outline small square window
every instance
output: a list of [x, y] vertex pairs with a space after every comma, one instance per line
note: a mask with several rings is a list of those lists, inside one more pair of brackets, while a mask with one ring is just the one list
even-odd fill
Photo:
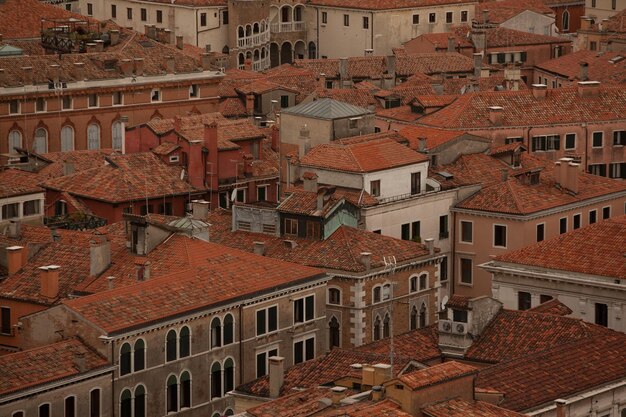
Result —
[[593, 210], [589, 211], [589, 224], [593, 224], [597, 222], [597, 210]]
[[287, 95], [281, 95], [280, 102], [281, 108], [285, 108], [289, 107], [289, 96]]
[[412, 15], [412, 21], [414, 25], [418, 25], [419, 24], [420, 16], [419, 14], [416, 14]]
[[343, 17], [344, 26], [349, 26], [349, 16], [348, 14], [344, 14]]
[[36, 112], [45, 112], [46, 110], [46, 101], [44, 98], [40, 97], [38, 98], [37, 98], [35, 103], [36, 105]]
[[284, 224], [285, 228], [284, 233], [286, 235], [290, 235], [297, 236], [298, 234], [298, 223], [297, 219], [285, 218], [284, 220]]
[[593, 132], [592, 147], [602, 147], [603, 145], [603, 132]]
[[446, 12], [446, 23], [453, 23], [453, 12]]
[[536, 227], [536, 241], [539, 242], [544, 240], [545, 238], [545, 224], [541, 223], [543, 224], [538, 224]]
[[163, 15], [161, 10], [157, 10], [156, 13], [156, 19], [157, 23], [162, 23], [163, 19]]
[[153, 89], [151, 92], [151, 100], [152, 102], [156, 102], [161, 101], [161, 93], [160, 89]]
[[65, 110], [71, 110], [73, 105], [73, 101], [71, 96], [63, 96], [62, 99], [62, 109]]
[[381, 187], [380, 180], [373, 180], [375, 181], [370, 181], [370, 194], [375, 197], [379, 197], [381, 192]]
[[98, 95], [96, 94], [89, 94], [88, 97], [88, 107], [98, 107]]
[[112, 96], [112, 103], [114, 106], [123, 104], [123, 93], [120, 91], [116, 92], [114, 92]]
[[572, 133], [565, 135], [565, 149], [569, 150], [577, 148], [576, 147], [576, 134]]
[[566, 233], [567, 231], [567, 219], [566, 217], [559, 219], [559, 233], [562, 234]]
[[609, 219], [611, 215], [611, 207], [609, 206], [605, 206], [607, 207], [603, 207], [602, 212], [602, 218], [605, 219]]
[[191, 84], [189, 88], [189, 97], [192, 98], [198, 98], [199, 96], [199, 86], [196, 84]]
[[573, 229], [579, 229], [581, 226], [581, 214], [575, 214], [573, 217]]
[[9, 114], [19, 114], [20, 112], [20, 104], [19, 100], [15, 99], [9, 101]]

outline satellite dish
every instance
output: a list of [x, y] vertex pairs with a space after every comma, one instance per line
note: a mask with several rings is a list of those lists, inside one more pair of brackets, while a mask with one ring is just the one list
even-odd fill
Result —
[[449, 301], [449, 297], [447, 295], [443, 297], [441, 305], [442, 305], [442, 309], [445, 309], [445, 307], [448, 301]]
[[184, 168], [183, 170], [182, 168], [180, 175], [180, 180], [184, 180], [185, 172]]

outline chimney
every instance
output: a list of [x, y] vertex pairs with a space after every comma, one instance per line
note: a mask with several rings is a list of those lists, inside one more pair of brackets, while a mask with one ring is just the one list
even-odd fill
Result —
[[96, 45], [96, 52], [103, 52], [104, 50], [104, 41], [100, 39], [97, 39], [93, 41]]
[[501, 126], [503, 121], [503, 107], [497, 106], [491, 106], [487, 109], [489, 109], [489, 119], [492, 124], [496, 126]]
[[134, 261], [135, 269], [135, 277], [138, 282], [146, 281], [150, 279], [150, 262], [145, 258], [140, 257], [136, 257]]
[[284, 246], [289, 249], [293, 249], [297, 247], [297, 242], [294, 240], [285, 239], [283, 242]]
[[317, 174], [316, 174], [312, 172], [305, 172], [303, 175], [303, 187], [305, 191], [314, 192], [316, 192], [318, 187], [318, 181], [317, 183], [318, 178]]
[[11, 238], [16, 239], [20, 239], [21, 237], [21, 221], [19, 220], [12, 220], [9, 222], [8, 231], [8, 236]]
[[579, 63], [579, 77], [580, 81], [588, 81], [588, 68], [589, 64], [588, 63], [583, 61]]
[[210, 70], [211, 66], [211, 58], [209, 53], [202, 53], [201, 56], [201, 66], [203, 71], [207, 71]]
[[97, 51], [97, 47], [96, 43], [90, 42], [88, 43], [86, 43], [86, 52], [89, 53], [94, 53]]
[[173, 32], [169, 29], [164, 29], [162, 33], [163, 33], [163, 38], [162, 42], [166, 44], [172, 44], [173, 42]]
[[174, 74], [175, 72], [175, 58], [172, 56], [166, 56], [165, 58], [165, 62], [166, 70], [168, 74]]
[[117, 45], [119, 43], [120, 39], [120, 31], [116, 29], [113, 29], [109, 31], [110, 45], [113, 46]]
[[447, 52], [455, 52], [455, 39], [453, 36], [449, 36], [448, 39], [447, 48]]
[[489, 22], [489, 11], [488, 9], [484, 9], [482, 14], [483, 16], [483, 24], [485, 24]]
[[264, 256], [265, 252], [265, 244], [264, 242], [256, 241], [254, 242], [253, 243], [253, 253], [260, 256]]
[[250, 59], [245, 59], [244, 62], [244, 70], [249, 71], [253, 70], [252, 69], [252, 60]]
[[246, 110], [247, 114], [252, 115], [254, 111], [254, 94], [247, 94], [246, 97]]
[[434, 239], [432, 238], [428, 238], [423, 240], [424, 242], [424, 244], [429, 253], [429, 255], [434, 255]]
[[191, 205], [192, 203], [192, 218], [196, 220], [206, 220], [209, 210], [210, 202], [203, 200], [192, 200]]
[[474, 53], [473, 56], [474, 73], [474, 77], [479, 78], [481, 77], [482, 68], [483, 54], [479, 53]]
[[567, 407], [567, 403], [566, 400], [562, 399], [557, 399], [556, 401], [555, 399], [556, 413], [556, 417], [568, 417]]
[[394, 55], [389, 55], [385, 56], [385, 62], [387, 73], [387, 74], [391, 75], [395, 80], [396, 68], [396, 56]]
[[506, 168], [502, 168], [501, 171], [501, 181], [504, 182], [508, 180], [508, 169]]
[[578, 164], [573, 162], [569, 162], [566, 167], [567, 171], [567, 178], [566, 180], [567, 188], [571, 193], [578, 194], [579, 190], [579, 170], [580, 164]]
[[560, 161], [556, 161], [554, 167], [554, 173], [555, 185], [562, 186], [561, 171], [561, 163]]
[[[219, 153], [218, 148], [218, 124], [214, 121], [204, 125], [204, 147], [209, 150], [208, 161], [207, 161], [211, 168], [211, 172], [217, 174], [218, 160]], [[218, 175], [211, 175], [210, 178], [210, 190], [218, 190]]]
[[39, 267], [40, 273], [40, 292], [41, 296], [51, 299], [57, 298], [59, 293], [59, 271], [60, 267], [56, 265], [51, 265], [47, 266]]
[[326, 76], [324, 73], [320, 73], [318, 79], [319, 84], [319, 88], [324, 89], [326, 88]]
[[383, 399], [383, 387], [379, 385], [377, 385], [372, 387], [372, 400], [373, 402], [377, 402]]
[[504, 69], [505, 85], [508, 90], [514, 91], [518, 91], [521, 78], [521, 72], [520, 68], [516, 66], [511, 66], [513, 67], [508, 67]]
[[90, 250], [90, 276], [94, 276], [97, 277], [109, 267], [111, 260], [111, 251], [110, 242], [106, 240], [105, 236], [102, 236], [103, 241], [99, 242], [91, 241]]
[[122, 59], [119, 64], [120, 73], [125, 76], [131, 76], [133, 72], [133, 61], [130, 59]]
[[270, 398], [278, 398], [284, 381], [284, 357], [277, 356], [269, 357], [269, 384]]
[[271, 129], [271, 149], [277, 152], [279, 151], [280, 143], [280, 131], [278, 127], [274, 125], [273, 125]]
[[362, 385], [371, 387], [375, 385], [374, 380], [374, 367], [370, 365], [366, 364], [363, 364], [362, 367], [362, 382], [361, 380]]
[[205, 48], [206, 53], [210, 53], [211, 51], [211, 44], [207, 44], [206, 43]]
[[153, 38], [155, 37], [151, 36], [151, 28], [154, 28], [156, 32], [156, 28], [154, 25], [146, 24], [144, 26], [144, 34], [149, 38], [155, 39]]
[[332, 388], [331, 389], [331, 400], [334, 405], [338, 405], [339, 404], [341, 400], [345, 398], [345, 392], [348, 388], [340, 386], [336, 386]]
[[110, 290], [114, 288], [114, 281], [115, 277], [113, 276], [109, 276], [107, 277], [108, 285], [108, 289]]
[[340, 84], [340, 88], [343, 88], [343, 81], [348, 79], [349, 78], [348, 73], [348, 58], [344, 57], [343, 57], [339, 59], [339, 66]]
[[183, 37], [182, 35], [177, 35], [176, 38], [176, 47], [181, 50], [182, 50], [184, 46]]
[[365, 266], [367, 272], [371, 269], [371, 255], [373, 255], [369, 252], [361, 252], [360, 254], [360, 258], [359, 260], [362, 265]]
[[55, 84], [58, 84], [60, 80], [60, 65], [56, 64], [50, 64], [49, 67], [49, 78], [52, 79]]
[[392, 368], [390, 364], [379, 363], [379, 364], [374, 365], [374, 378], [373, 385], [381, 385], [385, 382], [390, 380], [392, 377]]
[[23, 84], [26, 85], [32, 85], [33, 83], [33, 67], [22, 67], [23, 73]]
[[85, 79], [85, 64], [81, 62], [75, 62], [74, 65], [74, 77], [76, 81], [84, 81]]
[[318, 210], [322, 210], [324, 206], [324, 196], [326, 192], [326, 189], [324, 188], [319, 188], [317, 191], [317, 202], [316, 209]]
[[418, 151], [421, 152], [425, 152], [426, 150], [426, 143], [427, 139], [424, 137], [419, 137], [418, 140]]
[[11, 246], [6, 248], [7, 254], [7, 270], [9, 276], [17, 272], [26, 264], [27, 260], [27, 251], [24, 247], [20, 246]]
[[547, 85], [543, 84], [533, 84], [531, 85], [532, 89], [532, 93], [534, 98], [538, 100], [544, 100], [547, 94]]
[[74, 365], [78, 372], [82, 373], [86, 371], [86, 364], [85, 353], [83, 352], [76, 352], [74, 358]]
[[143, 75], [144, 73], [144, 58], [134, 58], [134, 71], [135, 75]]
[[586, 98], [595, 97], [599, 94], [599, 90], [600, 82], [598, 81], [579, 81], [578, 84], [578, 94], [580, 98]]
[[580, 29], [581, 30], [588, 30], [590, 29], [592, 24], [592, 20], [590, 17], [586, 16], [581, 16]]
[[569, 189], [568, 180], [569, 182], [568, 176], [569, 172], [568, 167], [569, 163], [573, 161], [573, 160], [574, 159], [565, 157], [566, 158], [560, 158], [559, 161], [560, 162], [559, 167], [560, 171], [559, 176], [560, 184], [562, 189]]

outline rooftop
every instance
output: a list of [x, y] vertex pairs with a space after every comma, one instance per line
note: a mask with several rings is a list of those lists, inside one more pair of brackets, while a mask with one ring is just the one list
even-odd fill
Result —
[[430, 6], [447, 5], [468, 3], [468, 0], [382, 0], [313, 0], [311, 4], [318, 6], [334, 7], [355, 9], [376, 10], [382, 10], [426, 7]]
[[445, 382], [450, 380], [472, 375], [477, 373], [478, 369], [472, 366], [456, 361], [449, 361], [426, 368], [417, 370], [412, 372], [401, 375], [397, 378], [412, 390], [415, 391], [433, 385]]
[[[586, 81], [588, 80], [599, 81], [603, 83], [626, 83], [626, 52], [602, 52], [585, 50], [581, 50], [535, 65], [538, 69], [550, 72], [571, 81]], [[580, 64], [584, 62], [588, 64], [587, 70], [588, 76], [585, 80], [580, 80]]]
[[9, 169], [0, 170], [0, 198], [5, 198], [37, 193], [42, 193], [44, 190], [38, 186], [39, 180], [38, 176], [35, 174], [16, 169], [9, 168]]
[[324, 98], [307, 103], [304, 103], [282, 110], [282, 114], [296, 115], [314, 118], [330, 120], [341, 119], [353, 117], [361, 117], [368, 114], [371, 114], [371, 111], [367, 109], [331, 99]]
[[449, 400], [430, 405], [421, 410], [426, 417], [523, 417], [523, 415], [514, 411], [508, 410], [486, 402], [480, 401], [469, 402], [460, 398], [454, 398]]
[[[434, 360], [440, 360], [442, 356], [439, 346], [438, 332], [434, 325], [397, 335], [394, 335], [393, 343], [394, 355], [410, 358], [412, 360], [423, 363]], [[384, 338], [383, 340], [375, 341], [357, 348], [358, 350], [385, 355], [389, 355], [390, 347], [390, 340]]]
[[485, 23], [483, 17], [483, 11], [488, 10], [488, 23], [492, 23], [496, 24], [502, 23], [527, 10], [546, 15], [554, 16], [554, 11], [545, 5], [544, 1], [540, 0], [502, 0], [498, 1], [491, 1], [480, 3], [476, 5], [476, 17], [474, 20], [481, 23]]

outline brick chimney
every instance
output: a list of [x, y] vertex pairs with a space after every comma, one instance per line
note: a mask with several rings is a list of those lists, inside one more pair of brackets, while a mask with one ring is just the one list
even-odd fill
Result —
[[566, 166], [567, 172], [567, 178], [566, 182], [568, 191], [577, 195], [579, 191], [579, 170], [580, 164], [575, 163], [570, 161]]
[[211, 184], [209, 188], [217, 192], [218, 188], [218, 150], [218, 126], [214, 121], [209, 124], [204, 124], [204, 146], [209, 150], [207, 171], [214, 173], [210, 177]]
[[326, 193], [326, 189], [324, 188], [319, 188], [317, 191], [317, 200], [316, 209], [318, 210], [322, 210], [324, 206], [324, 197]]
[[181, 50], [182, 50], [184, 46], [183, 37], [182, 35], [177, 35], [176, 38], [176, 47]]
[[280, 143], [280, 132], [279, 128], [275, 125], [274, 124], [271, 128], [271, 149], [277, 152], [279, 151]]
[[428, 238], [423, 240], [426, 248], [431, 256], [434, 255], [434, 239], [432, 238]]
[[260, 256], [264, 256], [265, 252], [265, 244], [264, 242], [256, 241], [254, 242], [253, 243], [253, 253]]
[[134, 71], [135, 75], [144, 75], [144, 58], [134, 58]]
[[150, 262], [145, 258], [141, 257], [137, 257], [134, 261], [135, 269], [135, 277], [138, 282], [146, 281], [150, 279], [151, 270], [150, 267]]
[[125, 76], [131, 76], [133, 72], [133, 61], [130, 59], [122, 59], [119, 64], [119, 69], [121, 74]]
[[7, 271], [9, 275], [11, 275], [17, 272], [26, 264], [27, 260], [27, 251], [24, 247], [20, 246], [11, 246], [6, 248], [7, 254]]
[[390, 364], [379, 363], [374, 365], [374, 385], [381, 385], [385, 382], [390, 380], [392, 376], [392, 368]]
[[74, 64], [73, 71], [75, 80], [80, 82], [85, 80], [85, 64], [82, 62], [75, 62]]
[[102, 242], [90, 241], [90, 276], [94, 276], [97, 277], [109, 267], [111, 260], [111, 251], [110, 242], [106, 240], [105, 236], [101, 236]]
[[57, 84], [60, 82], [60, 65], [58, 64], [50, 64], [48, 68], [49, 68], [49, 72], [48, 77], [53, 80], [54, 83]]
[[324, 89], [326, 88], [326, 76], [324, 73], [320, 73], [318, 77], [319, 87], [319, 88]]
[[532, 93], [534, 98], [538, 100], [540, 100], [545, 99], [545, 98], [547, 94], [547, 85], [543, 84], [533, 84], [531, 85], [532, 89]]
[[487, 109], [489, 109], [489, 119], [492, 124], [496, 126], [501, 126], [503, 121], [503, 107], [497, 106], [491, 106]]
[[581, 30], [588, 30], [590, 29], [592, 24], [592, 20], [590, 17], [586, 16], [581, 16], [580, 29]]
[[247, 94], [246, 97], [246, 110], [247, 114], [252, 115], [254, 111], [254, 94]]
[[554, 173], [555, 185], [560, 186], [558, 187], [562, 186], [561, 171], [561, 167], [562, 163], [560, 161], [556, 161], [554, 167]]
[[340, 88], [343, 88], [343, 81], [348, 79], [349, 78], [348, 69], [348, 58], [344, 57], [343, 57], [339, 59], [339, 68], [340, 84]]
[[389, 75], [393, 78], [395, 78], [396, 72], [396, 56], [394, 55], [389, 55], [385, 56], [385, 67], [388, 75]]
[[201, 66], [203, 71], [207, 71], [210, 70], [211, 66], [211, 57], [209, 53], [202, 53], [201, 56]]
[[579, 77], [580, 81], [588, 81], [588, 69], [589, 63], [583, 61], [579, 63]]
[[33, 83], [33, 67], [22, 67], [23, 75], [23, 84], [26, 85], [32, 85]]
[[303, 177], [303, 187], [305, 191], [314, 192], [316, 192], [318, 187], [318, 175], [312, 172], [305, 172], [302, 177]]
[[423, 137], [418, 137], [418, 152], [420, 152], [422, 153], [426, 151], [427, 138]]
[[455, 39], [453, 36], [449, 36], [448, 38], [447, 47], [447, 52], [455, 52]]
[[269, 358], [269, 388], [270, 398], [278, 398], [284, 381], [284, 358], [277, 356], [273, 356]]
[[597, 97], [599, 94], [600, 81], [579, 81], [578, 84], [578, 94], [580, 98], [584, 98]]
[[340, 386], [336, 386], [332, 388], [331, 389], [331, 400], [333, 404], [338, 405], [341, 401], [341, 400], [345, 398], [345, 393], [347, 389], [348, 388]]
[[361, 251], [359, 260], [362, 265], [365, 266], [367, 272], [371, 269], [371, 255], [373, 255], [369, 252], [362, 252]]
[[104, 41], [100, 39], [97, 39], [92, 42], [95, 43], [96, 47], [96, 52], [103, 52], [104, 50]]
[[109, 31], [110, 45], [113, 46], [117, 45], [119, 43], [120, 39], [120, 31], [116, 29], [113, 29]]
[[74, 365], [76, 369], [79, 373], [83, 373], [87, 370], [86, 366], [86, 362], [85, 353], [83, 352], [76, 352], [74, 357], [73, 359]]
[[482, 67], [483, 58], [483, 54], [481, 53], [474, 53], [473, 56], [474, 73], [474, 77], [479, 78], [481, 77]]
[[557, 399], [556, 401], [555, 399], [556, 413], [556, 417], [569, 417], [569, 414], [567, 408], [567, 404], [566, 400], [562, 399]]
[[203, 200], [191, 200], [192, 212], [192, 218], [198, 220], [206, 220], [209, 210], [210, 202]]
[[377, 402], [383, 399], [384, 395], [383, 394], [383, 387], [379, 385], [376, 385], [372, 387], [372, 400], [373, 402]]
[[165, 59], [165, 68], [168, 74], [172, 74], [175, 73], [175, 58], [172, 56], [166, 56]]
[[59, 273], [60, 267], [56, 265], [51, 265], [47, 266], [39, 267], [40, 273], [40, 295], [49, 299], [54, 299], [58, 297], [59, 291]]

